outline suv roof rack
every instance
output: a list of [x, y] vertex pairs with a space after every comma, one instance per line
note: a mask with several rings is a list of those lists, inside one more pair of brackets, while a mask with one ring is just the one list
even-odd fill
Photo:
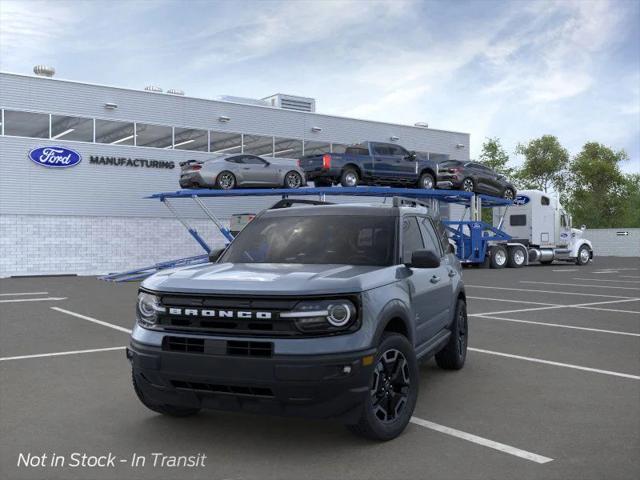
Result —
[[293, 199], [285, 198], [280, 200], [270, 207], [268, 209], [277, 209], [288, 208], [293, 206], [297, 204], [310, 205], [332, 205], [335, 203], [317, 200], [297, 199]]
[[400, 207], [404, 206], [415, 207], [421, 206], [427, 208], [429, 211], [432, 207], [432, 205], [424, 201], [414, 198], [403, 197], [399, 196], [394, 196], [396, 197], [392, 197], [393, 203], [392, 202], [393, 207]]

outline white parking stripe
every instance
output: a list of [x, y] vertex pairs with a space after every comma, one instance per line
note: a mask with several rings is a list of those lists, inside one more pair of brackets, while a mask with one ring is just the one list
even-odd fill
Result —
[[490, 312], [485, 312], [470, 314], [467, 316], [478, 316], [499, 314], [510, 313], [514, 313], [536, 311], [555, 309], [564, 308], [570, 307], [567, 305], [555, 305], [551, 306], [533, 308], [515, 309], [511, 310]]
[[640, 276], [630, 276], [620, 275], [620, 278], [631, 278], [640, 279]]
[[552, 361], [531, 357], [522, 356], [476, 348], [468, 347], [468, 350], [480, 353], [527, 361], [537, 363], [584, 371], [631, 379], [636, 380], [640, 380], [640, 376], [619, 372], [598, 369], [571, 364]]
[[553, 272], [571, 272], [578, 271], [581, 269], [554, 269]]
[[120, 331], [127, 333], [131, 333], [131, 329], [129, 329], [116, 325], [83, 315], [60, 308], [56, 307], [49, 307], [53, 310], [73, 316], [94, 323], [114, 329]]
[[89, 353], [111, 351], [117, 350], [121, 350], [127, 348], [124, 346], [120, 346], [118, 347], [114, 347], [82, 350], [70, 351], [59, 352], [40, 354], [27, 355], [8, 357], [1, 357], [0, 361], [5, 361], [36, 358], [62, 356]]
[[596, 297], [617, 298], [622, 299], [636, 299], [636, 297], [623, 296], [615, 295], [588, 293], [554, 291], [543, 290], [506, 287], [502, 287], [482, 285], [464, 285], [468, 288], [481, 288], [497, 290], [516, 291], [524, 292], [529, 293], [533, 292], [554, 294], [567, 295], [581, 296]]
[[19, 293], [0, 293], [0, 296], [16, 296], [35, 295], [48, 295], [48, 292], [21, 292]]
[[630, 310], [615, 309], [605, 308], [592, 307], [582, 306], [576, 306], [572, 308], [575, 308], [593, 310], [603, 311], [610, 312], [623, 313], [632, 314], [636, 314], [634, 315], [640, 314], [640, 311]]
[[602, 278], [585, 278], [573, 277], [572, 280], [583, 280], [601, 282], [608, 282], [623, 283], [634, 284], [638, 285], [639, 283], [638, 281], [622, 280], [600, 279]]
[[26, 302], [49, 301], [56, 301], [65, 300], [68, 298], [66, 297], [44, 297], [42, 298], [38, 298], [18, 299], [14, 299], [0, 300], [0, 303], [14, 303]]
[[519, 300], [515, 300], [499, 298], [479, 297], [471, 296], [467, 296], [466, 299], [472, 299], [492, 301], [525, 304], [539, 305], [548, 306], [557, 306], [557, 304], [538, 302], [527, 301]]
[[640, 337], [640, 333], [627, 332], [592, 328], [569, 325], [534, 321], [499, 317], [480, 314], [478, 315], [473, 315], [474, 317], [494, 320], [528, 324], [562, 328], [581, 330], [600, 333], [604, 333], [628, 336]]
[[520, 281], [520, 283], [533, 284], [553, 285], [566, 286], [584, 287], [593, 288], [608, 288], [612, 289], [635, 290], [640, 290], [640, 288], [636, 287], [626, 287], [606, 285], [593, 285], [585, 284], [563, 283], [552, 282], [530, 281]]
[[640, 300], [640, 298], [627, 298], [629, 299], [619, 300], [621, 299], [586, 303], [564, 305], [560, 304], [543, 307], [529, 308], [509, 310], [504, 311], [485, 312], [470, 314], [468, 316], [478, 316], [510, 313], [514, 313], [536, 311], [564, 308], [577, 308], [624, 313], [637, 313], [639, 312], [628, 310], [624, 310], [604, 308], [594, 307], [594, 305], [599, 305], [615, 303], [634, 302]]
[[411, 417], [411, 423], [442, 433], [468, 441], [521, 458], [541, 464], [544, 464], [553, 461], [553, 459], [530, 452], [468, 433], [463, 431], [448, 427], [416, 417]]

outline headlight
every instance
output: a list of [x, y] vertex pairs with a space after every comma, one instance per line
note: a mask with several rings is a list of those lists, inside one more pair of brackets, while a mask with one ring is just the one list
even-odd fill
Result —
[[304, 301], [295, 306], [293, 311], [281, 313], [279, 318], [289, 318], [293, 319], [296, 327], [301, 331], [307, 333], [331, 333], [346, 330], [355, 326], [357, 322], [357, 312], [356, 307], [353, 302], [347, 299]]
[[146, 327], [153, 327], [157, 322], [157, 313], [165, 311], [165, 308], [161, 306], [159, 297], [149, 293], [139, 291], [137, 305], [137, 317], [140, 324]]

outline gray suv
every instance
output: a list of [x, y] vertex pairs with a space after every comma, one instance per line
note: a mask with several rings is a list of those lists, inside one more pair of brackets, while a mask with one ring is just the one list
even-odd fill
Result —
[[340, 419], [354, 432], [373, 439], [388, 440], [400, 434], [409, 422], [416, 403], [420, 381], [418, 361], [434, 356], [439, 367], [459, 370], [465, 363], [467, 344], [467, 317], [461, 266], [452, 252], [443, 225], [414, 201], [395, 198], [392, 205], [338, 205], [285, 199], [253, 219], [224, 251], [212, 253], [212, 263], [157, 273], [143, 282], [138, 295], [136, 323], [127, 352], [133, 368], [133, 384], [140, 401], [153, 411], [175, 416], [193, 415], [203, 408]]

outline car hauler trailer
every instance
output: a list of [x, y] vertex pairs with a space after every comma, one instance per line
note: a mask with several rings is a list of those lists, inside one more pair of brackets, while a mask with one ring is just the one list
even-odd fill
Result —
[[[173, 206], [172, 201], [176, 199], [191, 199], [216, 226], [223, 236], [226, 242], [230, 242], [234, 236], [202, 201], [203, 198], [228, 198], [242, 196], [280, 196], [283, 201], [291, 197], [310, 196], [317, 196], [319, 200], [324, 202], [327, 196], [371, 197], [380, 198], [395, 198], [394, 202], [411, 201], [423, 205], [431, 213], [443, 216], [440, 211], [440, 204], [460, 205], [464, 207], [464, 212], [459, 220], [442, 220], [448, 230], [455, 252], [461, 263], [469, 265], [488, 264], [494, 268], [501, 268], [505, 266], [518, 267], [528, 264], [530, 258], [528, 244], [518, 241], [512, 241], [511, 235], [502, 229], [506, 214], [514, 203], [510, 200], [463, 191], [378, 187], [330, 187], [289, 189], [250, 189], [220, 190], [198, 189], [159, 193], [146, 198], [161, 200], [183, 225], [194, 239], [204, 250], [205, 254], [197, 256], [168, 261], [124, 272], [106, 275], [100, 278], [110, 281], [128, 281], [139, 280], [161, 270], [209, 262], [208, 255], [212, 249], [206, 241]], [[496, 225], [489, 225], [481, 220], [482, 208], [499, 209]]]

